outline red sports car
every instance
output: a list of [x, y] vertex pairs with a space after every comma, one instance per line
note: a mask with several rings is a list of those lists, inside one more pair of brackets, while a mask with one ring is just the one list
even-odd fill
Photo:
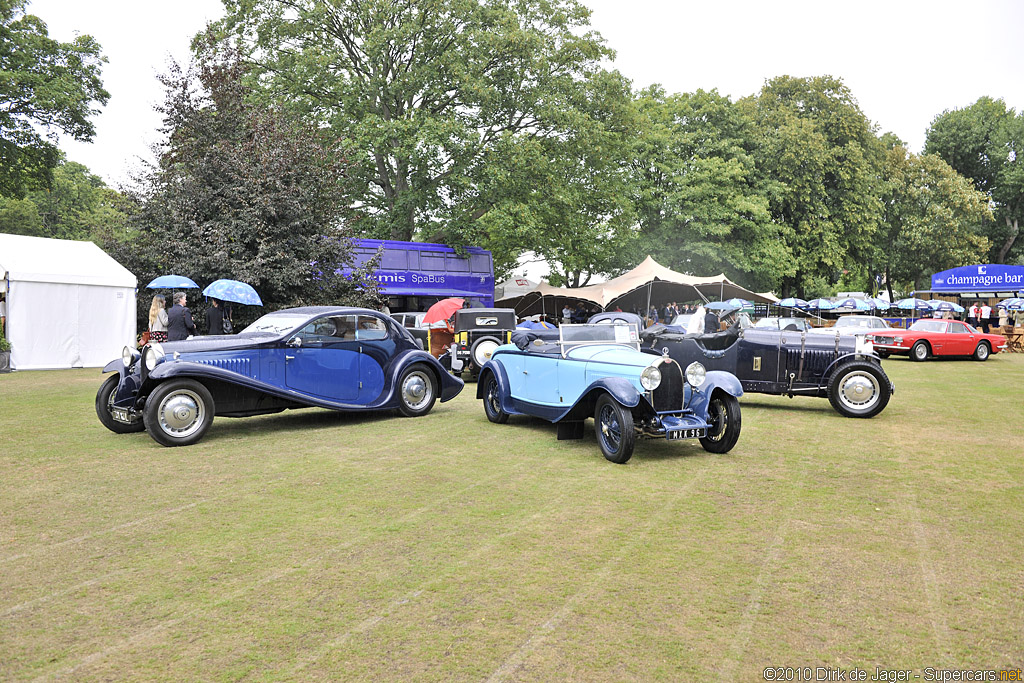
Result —
[[873, 343], [875, 352], [883, 359], [891, 354], [909, 355], [911, 360], [922, 361], [934, 356], [970, 356], [979, 361], [985, 361], [991, 353], [995, 353], [1006, 348], [1007, 340], [1001, 335], [983, 333], [968, 324], [957, 320], [921, 319], [912, 324], [907, 330], [894, 330], [868, 335], [867, 339]]

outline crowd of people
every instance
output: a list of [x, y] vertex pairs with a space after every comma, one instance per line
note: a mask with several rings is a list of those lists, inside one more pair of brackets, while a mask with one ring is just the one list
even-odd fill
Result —
[[[155, 295], [152, 299], [149, 315], [148, 335], [147, 340], [153, 342], [180, 341], [200, 333], [187, 304], [187, 294], [182, 291], [175, 291], [171, 297], [172, 305], [170, 309], [166, 309], [166, 298], [160, 294]], [[206, 334], [213, 335], [230, 334], [232, 330], [231, 315], [230, 309], [217, 299], [211, 298], [204, 317]]]

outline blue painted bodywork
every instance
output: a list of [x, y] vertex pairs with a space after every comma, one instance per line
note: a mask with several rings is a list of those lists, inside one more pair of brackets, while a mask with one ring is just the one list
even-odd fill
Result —
[[[127, 368], [119, 358], [105, 366], [103, 372], [118, 371], [121, 377], [112, 405], [139, 417], [146, 398], [160, 382], [175, 378], [191, 378], [204, 384], [214, 397], [215, 415], [244, 416], [310, 406], [346, 411], [380, 410], [398, 407], [397, 385], [403, 372], [414, 364], [424, 365], [434, 373], [440, 402], [451, 400], [463, 389], [463, 382], [447, 373], [435, 358], [421, 350], [410, 334], [390, 317], [368, 309], [333, 307], [307, 307], [276, 312], [294, 317], [295, 324], [283, 332], [244, 331], [237, 335], [207, 336], [160, 344], [165, 354], [150, 372], [144, 368], [145, 355], [154, 351], [151, 344]], [[372, 318], [377, 329], [341, 329], [333, 321], [362, 320]]]

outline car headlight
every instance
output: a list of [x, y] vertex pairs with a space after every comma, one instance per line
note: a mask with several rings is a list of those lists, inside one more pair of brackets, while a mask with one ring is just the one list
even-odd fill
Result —
[[685, 372], [685, 376], [688, 383], [695, 388], [700, 387], [704, 382], [706, 378], [706, 368], [700, 363], [695, 361], [688, 365]]
[[648, 391], [653, 391], [660, 385], [662, 378], [660, 370], [654, 366], [647, 366], [642, 372], [640, 378], [641, 385]]
[[149, 345], [146, 355], [145, 360], [146, 367], [149, 372], [153, 371], [156, 365], [165, 355], [165, 353], [162, 347], [159, 343], [154, 343]]
[[132, 350], [128, 346], [124, 346], [122, 353], [122, 362], [125, 368], [130, 367], [132, 363], [134, 355]]

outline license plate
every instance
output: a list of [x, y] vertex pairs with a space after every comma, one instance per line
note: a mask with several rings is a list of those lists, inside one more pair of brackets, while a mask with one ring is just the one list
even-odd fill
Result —
[[114, 420], [125, 423], [131, 423], [131, 419], [128, 412], [126, 410], [118, 409], [112, 409], [111, 413]]
[[667, 440], [679, 440], [693, 438], [700, 438], [705, 436], [705, 428], [690, 428], [686, 429], [676, 430], [667, 432]]

